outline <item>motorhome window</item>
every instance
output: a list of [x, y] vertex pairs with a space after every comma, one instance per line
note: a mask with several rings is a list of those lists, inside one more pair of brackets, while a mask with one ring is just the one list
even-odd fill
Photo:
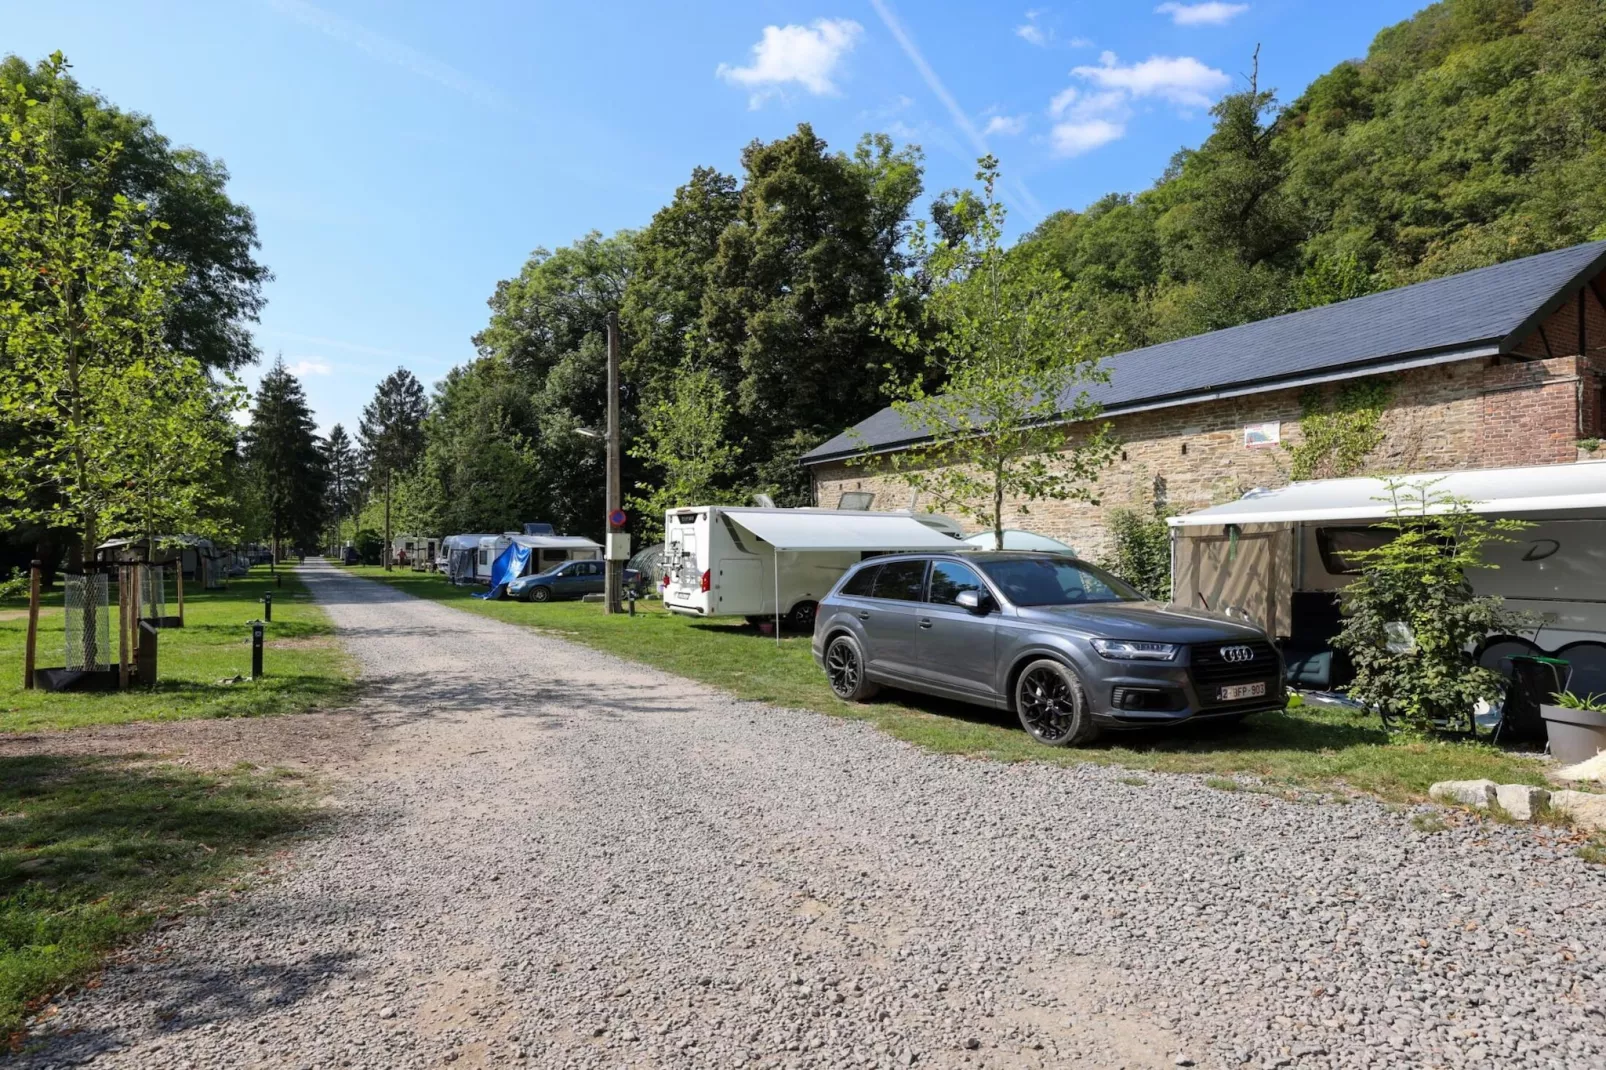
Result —
[[882, 566], [872, 588], [872, 597], [894, 600], [918, 602], [922, 600], [927, 561], [923, 560], [889, 562]]
[[1373, 527], [1328, 527], [1318, 529], [1316, 534], [1319, 553], [1325, 570], [1329, 575], [1355, 575], [1363, 571], [1355, 557], [1357, 553], [1380, 548], [1393, 540], [1398, 532], [1390, 529]]
[[880, 570], [880, 566], [872, 565], [861, 568], [850, 577], [843, 587], [841, 593], [848, 596], [863, 597], [870, 597], [875, 579]]
[[482, 549], [479, 552], [479, 565], [489, 565], [489, 551]]
[[739, 552], [746, 554], [753, 554], [756, 552], [745, 546], [739, 527], [725, 514], [721, 514], [720, 518]]
[[870, 509], [876, 495], [872, 492], [856, 491], [848, 491], [841, 494], [837, 508], [841, 510], [850, 510], [861, 511]]
[[963, 591], [977, 591], [985, 593], [986, 589], [975, 572], [965, 565], [953, 562], [940, 561], [933, 564], [929, 587], [928, 601], [934, 604], [945, 605], [955, 605], [958, 594]]

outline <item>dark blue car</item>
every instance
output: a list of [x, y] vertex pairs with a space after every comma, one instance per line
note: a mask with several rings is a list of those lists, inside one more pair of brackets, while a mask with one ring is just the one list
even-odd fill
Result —
[[[603, 594], [605, 585], [605, 562], [598, 560], [566, 561], [539, 573], [516, 578], [507, 585], [507, 596], [528, 602], [542, 602], [565, 599], [579, 599], [588, 594]], [[626, 568], [624, 572], [624, 584], [627, 589], [640, 589], [641, 575], [638, 571]]]

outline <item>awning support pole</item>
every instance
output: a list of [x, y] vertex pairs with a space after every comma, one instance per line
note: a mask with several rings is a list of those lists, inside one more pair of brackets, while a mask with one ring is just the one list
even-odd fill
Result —
[[778, 546], [772, 545], [772, 559], [774, 575], [775, 621], [775, 638], [778, 648], [781, 642], [781, 608], [779, 598]]

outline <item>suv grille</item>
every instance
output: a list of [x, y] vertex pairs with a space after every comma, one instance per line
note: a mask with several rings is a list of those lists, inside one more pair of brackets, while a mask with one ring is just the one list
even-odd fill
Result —
[[[1277, 678], [1279, 671], [1279, 660], [1273, 646], [1266, 640], [1244, 640], [1194, 644], [1190, 649], [1190, 674], [1197, 684], [1219, 685]], [[1247, 658], [1238, 652], [1249, 651]]]

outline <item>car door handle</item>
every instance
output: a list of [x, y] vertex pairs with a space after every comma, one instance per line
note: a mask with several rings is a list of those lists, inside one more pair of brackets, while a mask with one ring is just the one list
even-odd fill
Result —
[[929, 618], [922, 618], [919, 623], [919, 627], [922, 629], [930, 629], [932, 626], [932, 620]]

